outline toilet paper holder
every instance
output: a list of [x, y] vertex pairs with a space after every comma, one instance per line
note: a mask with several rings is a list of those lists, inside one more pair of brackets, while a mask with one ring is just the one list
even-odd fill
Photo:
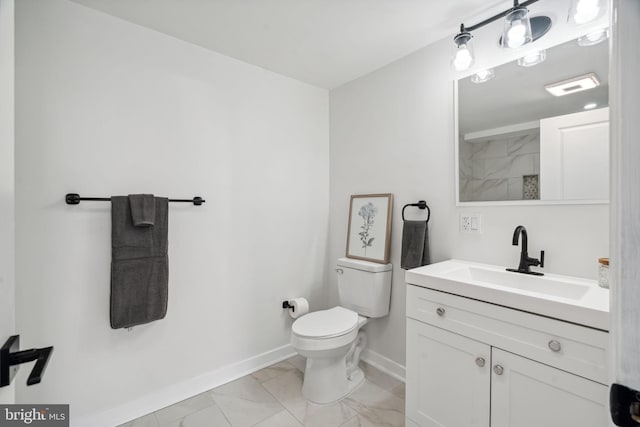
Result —
[[286, 300], [282, 302], [282, 308], [285, 309], [291, 309], [294, 313], [295, 311], [295, 306], [291, 305], [289, 301], [290, 300]]
[[305, 298], [299, 297], [290, 299], [282, 302], [282, 308], [287, 310], [289, 315], [290, 316], [295, 319], [308, 313], [309, 311], [309, 303]]

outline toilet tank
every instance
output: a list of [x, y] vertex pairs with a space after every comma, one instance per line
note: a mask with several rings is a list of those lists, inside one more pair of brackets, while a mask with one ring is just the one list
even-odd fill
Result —
[[392, 264], [382, 264], [347, 258], [339, 258], [336, 269], [337, 276], [340, 306], [347, 308], [367, 317], [374, 318], [386, 316], [389, 312], [392, 271]]

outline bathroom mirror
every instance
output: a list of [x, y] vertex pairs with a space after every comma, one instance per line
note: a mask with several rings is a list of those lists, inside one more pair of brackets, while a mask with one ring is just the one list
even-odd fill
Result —
[[[573, 40], [546, 50], [546, 60], [533, 66], [521, 66], [515, 61], [493, 68], [494, 77], [484, 82], [473, 82], [479, 78], [474, 75], [457, 80], [457, 128], [456, 155], [458, 204], [476, 202], [502, 204], [599, 203], [608, 203], [609, 195], [608, 67], [609, 55], [607, 41], [591, 45]], [[555, 97], [545, 87], [557, 85], [554, 91], [567, 94]], [[581, 75], [586, 78], [583, 82], [573, 80]], [[590, 89], [578, 90], [591, 85], [596, 85]]]

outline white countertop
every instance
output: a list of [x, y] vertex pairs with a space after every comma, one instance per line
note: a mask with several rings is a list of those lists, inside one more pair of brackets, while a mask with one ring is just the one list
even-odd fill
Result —
[[607, 331], [609, 330], [609, 290], [599, 287], [596, 281], [568, 276], [549, 274], [542, 276], [535, 276], [506, 271], [505, 267], [458, 260], [454, 259], [409, 270], [405, 274], [405, 281], [410, 284], [533, 313]]

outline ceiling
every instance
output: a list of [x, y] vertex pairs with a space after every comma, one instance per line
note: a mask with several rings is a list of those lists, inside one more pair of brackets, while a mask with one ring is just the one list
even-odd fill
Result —
[[331, 89], [371, 72], [444, 37], [454, 35], [461, 21], [478, 16], [488, 16], [510, 5], [511, 1], [463, 0], [71, 0], [131, 22], [144, 26], [223, 54], [319, 87]]

